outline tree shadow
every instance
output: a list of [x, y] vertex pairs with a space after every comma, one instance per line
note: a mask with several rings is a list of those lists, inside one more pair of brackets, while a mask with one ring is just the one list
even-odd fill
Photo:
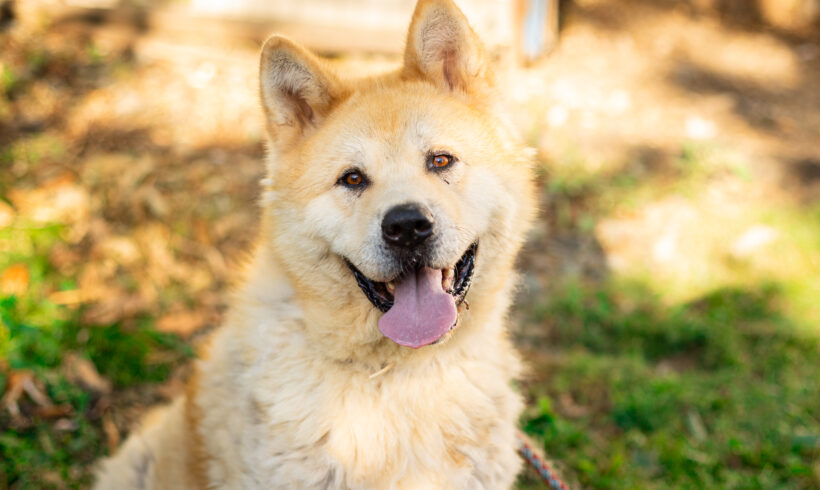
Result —
[[820, 94], [817, 83], [820, 78], [820, 66], [816, 63], [805, 63], [801, 65], [801, 75], [797, 84], [789, 87], [725, 73], [719, 73], [685, 58], [677, 58], [671, 62], [667, 77], [670, 84], [694, 95], [720, 95], [729, 97], [733, 114], [751, 130], [762, 136], [775, 138], [771, 143], [774, 158], [783, 176], [779, 186], [793, 190], [808, 200], [818, 197], [816, 189], [818, 153], [816, 128], [820, 125]]
[[565, 1], [562, 6], [562, 12], [567, 18], [569, 23], [576, 21], [585, 21], [607, 30], [629, 30], [638, 23], [647, 21], [647, 17], [655, 13], [677, 11], [691, 18], [710, 17], [718, 19], [725, 28], [736, 31], [749, 32], [767, 32], [782, 40], [792, 44], [820, 38], [820, 17], [814, 25], [801, 30], [787, 29], [777, 25], [767, 19], [758, 2], [746, 0], [624, 0], [615, 2], [596, 2], [580, 4], [570, 1]]
[[[761, 137], [760, 142], [770, 149], [768, 155], [775, 163], [777, 173], [783, 176], [778, 185], [801, 195], [801, 202], [808, 202], [818, 197], [812, 175], [813, 163], [818, 160], [817, 129], [820, 125], [820, 59], [817, 55], [820, 25], [801, 32], [782, 28], [769, 21], [759, 2], [742, 0], [628, 0], [621, 2], [566, 2], [567, 23], [587, 23], [603, 32], [634, 33], [638, 42], [652, 47], [653, 39], [639, 39], [646, 23], [655, 22], [665, 14], [678, 13], [680, 19], [709, 17], [718, 21], [706, 25], [712, 30], [716, 24], [725, 33], [764, 34], [772, 38], [782, 54], [783, 80], [780, 73], [756, 73], [748, 60], [743, 60], [735, 67], [709, 62], [709, 52], [686, 54], [687, 45], [671, 34], [668, 39], [673, 43], [678, 39], [679, 47], [672, 45], [668, 56], [660, 58], [649, 76], [658, 77], [683, 97], [718, 96], [715, 100], [726, 101], [731, 115], [742, 125], [726, 127], [728, 131], [735, 131], [747, 139], [753, 135], [742, 135], [746, 131]], [[735, 38], [715, 36], [728, 42]], [[754, 55], [750, 50], [747, 55], [751, 60]], [[764, 37], [755, 37], [755, 43]], [[709, 108], [718, 107], [714, 102]]]
[[820, 159], [816, 156], [808, 156], [801, 158], [783, 158], [786, 162], [785, 169], [786, 171], [783, 186], [794, 190], [797, 199], [805, 205], [816, 205], [820, 200]]
[[[585, 284], [605, 284], [612, 276], [605, 251], [595, 232], [595, 223], [611, 214], [613, 203], [624, 201], [653, 187], [664, 187], [670, 182], [685, 178], [686, 169], [682, 167], [682, 150], [671, 150], [648, 145], [635, 145], [624, 150], [619, 164], [604, 171], [598, 171], [582, 176], [552, 174], [548, 169], [542, 177], [539, 198], [539, 215], [519, 258], [519, 268], [522, 272], [522, 283], [517, 296], [517, 303], [525, 310], [568, 282], [579, 282]], [[561, 163], [550, 163], [549, 168], [561, 167]]]
[[782, 128], [774, 112], [778, 109], [778, 105], [788, 104], [791, 90], [769, 85], [763, 85], [747, 78], [718, 73], [697, 65], [689, 60], [679, 59], [673, 65], [669, 78], [671, 83], [692, 93], [702, 95], [722, 94], [731, 96], [733, 103], [733, 112], [751, 127], [760, 131], [773, 132], [780, 132]]

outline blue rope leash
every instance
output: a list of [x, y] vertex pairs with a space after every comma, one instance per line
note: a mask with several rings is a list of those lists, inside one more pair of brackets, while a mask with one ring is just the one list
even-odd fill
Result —
[[541, 457], [535, 452], [527, 441], [526, 436], [519, 432], [517, 435], [520, 445], [519, 452], [524, 459], [539, 475], [544, 482], [553, 490], [569, 490], [565, 483], [559, 478], [555, 474]]

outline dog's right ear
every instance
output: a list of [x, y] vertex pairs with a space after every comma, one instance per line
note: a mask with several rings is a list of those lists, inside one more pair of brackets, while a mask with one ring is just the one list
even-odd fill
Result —
[[265, 42], [262, 49], [260, 65], [260, 87], [261, 99], [266, 118], [267, 130], [273, 142], [280, 148], [287, 148], [319, 124], [343, 95], [343, 87], [337, 78], [324, 67], [319, 59], [311, 53], [283, 36], [273, 35]]

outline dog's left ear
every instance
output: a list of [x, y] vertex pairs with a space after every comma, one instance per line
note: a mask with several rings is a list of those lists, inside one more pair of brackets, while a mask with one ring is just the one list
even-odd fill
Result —
[[447, 90], [454, 91], [462, 91], [470, 94], [492, 85], [492, 77], [481, 42], [469, 25], [465, 16], [451, 0], [419, 0], [415, 9], [410, 26], [405, 49], [403, 75], [408, 78], [424, 78]]
[[281, 148], [287, 148], [304, 136], [321, 122], [344, 95], [343, 86], [333, 73], [324, 67], [321, 61], [310, 52], [285, 37], [276, 35], [267, 40], [262, 49], [260, 65], [260, 90], [263, 108], [265, 113], [268, 132], [276, 145]]

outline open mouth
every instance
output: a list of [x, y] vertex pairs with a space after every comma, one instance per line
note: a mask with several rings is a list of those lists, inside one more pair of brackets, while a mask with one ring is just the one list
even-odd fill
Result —
[[361, 289], [374, 306], [385, 313], [379, 321], [379, 327], [383, 334], [401, 345], [417, 348], [435, 342], [455, 326], [458, 318], [457, 307], [463, 302], [472, 280], [478, 243], [471, 245], [454, 266], [444, 269], [433, 269], [419, 265], [412, 270], [387, 282], [377, 282], [370, 279], [348, 261], [348, 265]]
[[[470, 285], [474, 269], [474, 263], [478, 243], [474, 242], [455, 265], [448, 269], [442, 269], [442, 289], [454, 297], [458, 305], [462, 303]], [[398, 282], [398, 278], [388, 282], [375, 282], [360, 272], [352, 263], [346, 261], [352, 271], [360, 288], [375, 307], [384, 312], [390, 310], [394, 303], [395, 283]]]

